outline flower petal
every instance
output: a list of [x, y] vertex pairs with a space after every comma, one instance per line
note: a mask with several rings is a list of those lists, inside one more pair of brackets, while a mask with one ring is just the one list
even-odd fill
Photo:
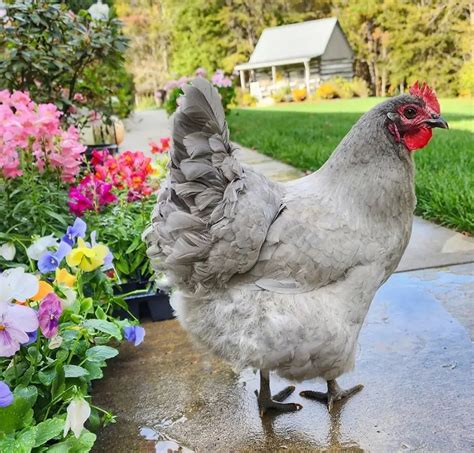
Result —
[[[31, 332], [37, 330], [39, 325], [36, 311], [29, 307], [14, 304], [7, 307], [7, 312], [3, 318], [8, 320], [8, 325], [25, 332]], [[24, 341], [28, 341], [28, 337], [27, 339]]]

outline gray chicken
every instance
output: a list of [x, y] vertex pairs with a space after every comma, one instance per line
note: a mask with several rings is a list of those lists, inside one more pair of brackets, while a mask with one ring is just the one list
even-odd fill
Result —
[[435, 93], [425, 84], [414, 84], [409, 93], [387, 100], [363, 115], [344, 138], [322, 168], [313, 174], [285, 184], [271, 182], [236, 159], [218, 92], [205, 79], [197, 78], [186, 88], [173, 122], [173, 146], [168, 177], [160, 193], [151, 224], [142, 236], [148, 245], [147, 252], [157, 273], [166, 275], [174, 289], [171, 300], [181, 324], [203, 345], [238, 369], [249, 367], [260, 370], [258, 401], [261, 415], [269, 410], [292, 411], [301, 409], [302, 405], [282, 402], [295, 390], [292, 386], [271, 397], [269, 375], [271, 370], [286, 378], [297, 381], [319, 377], [327, 381], [327, 392], [303, 391], [301, 395], [327, 404], [329, 411], [334, 402], [351, 396], [362, 389], [362, 384], [343, 391], [335, 380], [354, 366], [357, 339], [375, 292], [396, 269], [409, 240], [415, 203], [413, 150], [424, 147], [430, 139], [434, 127], [446, 128]]

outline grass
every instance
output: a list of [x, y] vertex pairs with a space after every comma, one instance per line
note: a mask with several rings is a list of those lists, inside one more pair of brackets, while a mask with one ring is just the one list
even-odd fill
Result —
[[[323, 164], [343, 137], [362, 114], [380, 102], [381, 98], [322, 101], [313, 103], [298, 103], [280, 104], [271, 107], [233, 110], [228, 118], [233, 140], [305, 171], [315, 171]], [[450, 130], [435, 130], [433, 139], [426, 148], [415, 153], [415, 159], [417, 168], [416, 189], [418, 201], [416, 213], [424, 218], [469, 234], [474, 234], [474, 104], [473, 100], [457, 99], [441, 99], [442, 116], [449, 122]]]

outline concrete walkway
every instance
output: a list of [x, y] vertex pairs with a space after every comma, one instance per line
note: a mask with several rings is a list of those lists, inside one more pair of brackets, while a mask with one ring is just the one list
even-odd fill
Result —
[[[107, 368], [106, 377], [94, 388], [94, 403], [114, 411], [119, 421], [100, 432], [95, 452], [113, 452], [192, 451], [201, 452], [387, 452], [410, 451], [435, 452], [469, 452], [474, 450], [474, 399], [472, 387], [472, 341], [474, 337], [474, 241], [460, 234], [416, 218], [410, 244], [398, 270], [376, 295], [361, 333], [355, 371], [340, 378], [342, 387], [362, 383], [366, 386], [361, 393], [329, 414], [322, 405], [302, 399], [298, 392], [304, 389], [324, 389], [319, 382], [302, 382], [290, 400], [305, 405], [301, 412], [259, 419], [254, 390], [258, 388], [258, 377], [250, 370], [237, 374], [226, 364], [193, 345], [177, 322], [146, 323], [147, 335], [145, 343], [138, 349], [125, 344], [119, 357]], [[165, 116], [157, 111], [137, 115], [134, 128], [127, 138], [128, 147], [143, 150], [147, 140], [167, 135]], [[247, 149], [242, 149], [241, 158], [276, 181], [300, 176], [297, 170]], [[272, 375], [272, 388], [277, 391], [290, 383]]]

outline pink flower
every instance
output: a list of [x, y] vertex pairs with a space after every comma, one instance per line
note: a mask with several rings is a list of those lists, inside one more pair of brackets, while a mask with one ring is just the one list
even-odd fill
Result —
[[7, 357], [13, 356], [20, 348], [20, 345], [29, 341], [28, 332], [34, 332], [38, 327], [38, 319], [35, 311], [29, 307], [15, 304], [4, 303], [0, 303], [0, 356]]
[[73, 100], [79, 103], [84, 103], [85, 101], [85, 97], [80, 93], [75, 93]]
[[212, 75], [211, 81], [215, 86], [220, 87], [229, 87], [233, 84], [230, 78], [226, 77], [223, 71], [223, 70], [218, 69], [213, 76]]
[[97, 178], [93, 175], [88, 175], [82, 180], [78, 186], [70, 188], [69, 195], [69, 202], [68, 202], [71, 212], [80, 217], [87, 210], [91, 210], [99, 212], [102, 206], [115, 202], [117, 198], [111, 191], [113, 187], [111, 183], [107, 183]]
[[179, 87], [179, 85], [178, 81], [174, 80], [170, 81], [169, 81], [165, 84], [163, 89], [168, 92], [174, 89]]
[[206, 77], [207, 73], [205, 69], [202, 67], [200, 67], [195, 71], [195, 75], [199, 77]]
[[40, 305], [38, 313], [39, 326], [43, 335], [47, 338], [51, 338], [57, 335], [59, 327], [59, 319], [63, 311], [60, 300], [55, 293], [50, 293], [45, 296]]
[[80, 143], [78, 131], [72, 127], [65, 131], [61, 129], [60, 122], [61, 113], [54, 104], [34, 104], [26, 92], [16, 91], [11, 94], [4, 89], [0, 94], [0, 173], [7, 178], [14, 178], [21, 175], [19, 152], [20, 150], [33, 156], [32, 160], [41, 173], [47, 168], [58, 169], [64, 182], [72, 181], [79, 171], [85, 149]]

